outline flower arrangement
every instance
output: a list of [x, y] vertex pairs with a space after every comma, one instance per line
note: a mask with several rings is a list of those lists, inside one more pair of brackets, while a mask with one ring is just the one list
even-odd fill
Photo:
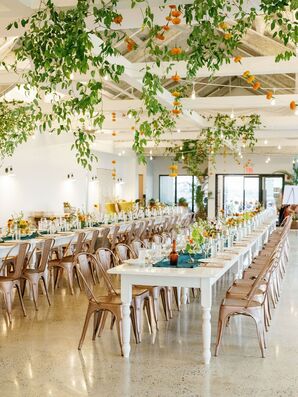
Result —
[[15, 227], [21, 231], [21, 234], [25, 234], [29, 233], [29, 227], [30, 225], [28, 220], [24, 219], [23, 211], [18, 214], [12, 216], [7, 222], [8, 233], [12, 233]]

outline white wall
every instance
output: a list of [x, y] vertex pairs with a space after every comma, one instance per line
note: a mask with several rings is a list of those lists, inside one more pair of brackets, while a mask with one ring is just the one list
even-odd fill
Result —
[[[75, 157], [75, 152], [70, 150], [70, 143], [63, 138], [59, 139], [55, 138], [52, 145], [48, 136], [38, 136], [35, 140], [31, 140], [18, 148], [12, 158], [6, 158], [0, 170], [0, 226], [4, 224], [11, 214], [23, 211], [25, 214], [32, 211], [44, 211], [58, 213], [63, 213], [63, 202], [68, 201], [74, 206], [86, 210], [86, 205], [92, 210], [94, 204], [99, 202], [100, 189], [107, 189], [100, 180], [91, 183], [91, 176], [97, 174], [97, 169], [101, 167], [109, 170], [113, 169], [112, 160], [116, 160], [117, 176], [122, 177], [125, 183], [117, 188], [119, 197], [129, 200], [135, 199], [137, 195], [136, 176], [136, 159], [134, 154], [120, 157], [114, 154], [96, 152], [99, 158], [98, 163], [94, 165], [94, 170], [90, 173], [77, 164]], [[5, 176], [4, 168], [11, 165], [16, 176]], [[67, 173], [73, 173], [75, 177], [74, 181], [67, 180]], [[111, 176], [110, 183], [115, 185]]]
[[215, 167], [209, 166], [208, 190], [210, 196], [208, 202], [208, 216], [212, 218], [215, 216], [215, 187], [216, 181], [215, 174], [245, 174], [245, 170], [244, 166], [250, 158], [254, 175], [255, 174], [271, 174], [277, 171], [284, 170], [292, 173], [292, 167], [293, 155], [270, 155], [271, 161], [267, 163], [265, 161], [268, 156], [254, 154], [244, 155], [239, 165], [231, 155], [224, 156], [220, 155], [216, 157]]

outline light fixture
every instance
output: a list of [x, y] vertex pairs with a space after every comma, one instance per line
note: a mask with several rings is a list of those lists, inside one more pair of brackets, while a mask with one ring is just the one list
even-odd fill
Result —
[[129, 112], [127, 116], [130, 120], [132, 118], [132, 114], [130, 113]]
[[264, 140], [264, 144], [267, 145], [268, 144], [268, 140]]
[[35, 141], [36, 137], [35, 134], [34, 134], [31, 136], [33, 141], [34, 139]]
[[6, 166], [5, 171], [4, 169], [6, 175], [13, 176], [15, 175], [13, 171], [13, 167], [11, 166], [7, 167]]
[[95, 175], [91, 177], [92, 182], [93, 181], [97, 181], [98, 179], [99, 178]]
[[74, 80], [74, 73], [71, 73], [69, 77], [71, 79], [69, 80]]
[[122, 150], [122, 155], [125, 155], [125, 150]]
[[282, 146], [281, 148], [281, 145], [278, 145], [277, 149], [280, 150], [281, 150]]
[[231, 119], [234, 119], [235, 117], [234, 111], [232, 109], [230, 116]]
[[73, 180], [74, 182], [75, 178], [73, 173], [69, 173], [68, 175], [67, 173], [67, 179], [69, 180]]
[[185, 158], [183, 154], [182, 153], [181, 159], [184, 160]]
[[177, 133], [180, 133], [182, 131], [179, 129], [177, 129]]
[[276, 102], [276, 99], [273, 97], [270, 102], [271, 106], [275, 106]]
[[294, 113], [297, 117], [298, 115], [298, 109], [296, 109]]
[[153, 156], [151, 154], [150, 156], [150, 160], [152, 161], [153, 160]]
[[183, 147], [181, 146], [180, 145], [179, 150], [183, 150]]
[[109, 80], [109, 78], [108, 74], [105, 74], [104, 76], [104, 80], [107, 81]]
[[272, 158], [268, 157], [265, 162], [268, 163], [272, 160], [270, 159]]
[[122, 154], [120, 151], [118, 154], [119, 158]]
[[195, 84], [196, 83], [193, 83], [193, 87], [191, 97], [192, 100], [195, 100], [196, 99]]
[[117, 178], [117, 183], [120, 184], [124, 184], [124, 182], [122, 178], [120, 177], [121, 178]]

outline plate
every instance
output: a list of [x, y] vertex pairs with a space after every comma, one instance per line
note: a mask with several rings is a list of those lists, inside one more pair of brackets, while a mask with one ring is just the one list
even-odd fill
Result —
[[147, 264], [144, 261], [137, 258], [135, 259], [129, 259], [123, 262], [126, 264], [136, 266], [144, 266]]

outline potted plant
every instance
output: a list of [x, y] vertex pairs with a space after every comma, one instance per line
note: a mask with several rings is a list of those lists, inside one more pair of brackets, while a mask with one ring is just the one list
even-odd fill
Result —
[[184, 197], [180, 197], [182, 198], [179, 198], [178, 202], [178, 206], [187, 207], [188, 207], [188, 203], [186, 199]]

